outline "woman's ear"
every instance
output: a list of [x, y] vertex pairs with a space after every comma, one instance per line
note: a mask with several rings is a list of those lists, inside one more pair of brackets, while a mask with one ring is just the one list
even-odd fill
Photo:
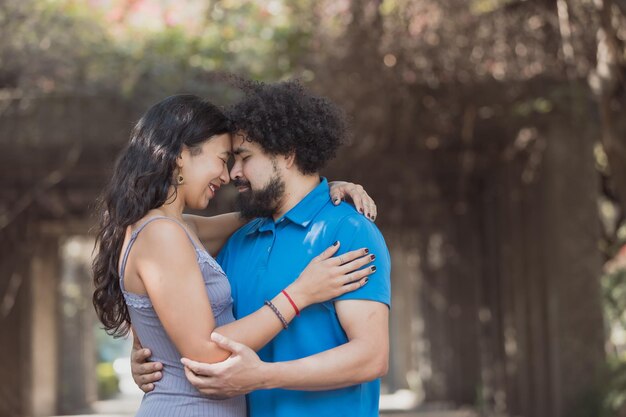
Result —
[[186, 150], [184, 149], [183, 149], [176, 159], [176, 164], [179, 169], [183, 169], [182, 168], [184, 164], [184, 159], [183, 154], [184, 154]]

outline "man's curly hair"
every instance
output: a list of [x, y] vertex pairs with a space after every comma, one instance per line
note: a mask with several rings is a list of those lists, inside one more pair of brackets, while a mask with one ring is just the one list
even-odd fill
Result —
[[258, 143], [269, 155], [287, 155], [295, 152], [295, 162], [300, 171], [305, 174], [317, 173], [328, 161], [334, 157], [339, 146], [345, 141], [347, 133], [347, 125], [345, 116], [342, 110], [326, 98], [314, 96], [304, 88], [299, 81], [293, 80], [269, 84], [258, 82], [239, 80], [236, 85], [244, 94], [244, 98], [226, 111], [232, 124], [231, 131], [243, 133], [247, 140]]

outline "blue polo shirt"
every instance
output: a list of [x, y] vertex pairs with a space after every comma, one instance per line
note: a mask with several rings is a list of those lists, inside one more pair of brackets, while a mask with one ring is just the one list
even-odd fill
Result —
[[[336, 206], [331, 203], [327, 179], [322, 179], [319, 185], [280, 219], [266, 218], [255, 219], [234, 233], [216, 258], [226, 273], [231, 284], [236, 317], [240, 318], [252, 313], [263, 306], [265, 300], [270, 300], [295, 280], [312, 259], [338, 240], [342, 243], [337, 255], [366, 246], [376, 257], [377, 272], [369, 276], [369, 283], [356, 291], [340, 296], [335, 300], [358, 299], [369, 300], [390, 305], [390, 257], [383, 237], [377, 227], [346, 202]], [[303, 417], [346, 416], [377, 417], [380, 388], [380, 379], [370, 382], [341, 389], [322, 391], [301, 391], [277, 389], [255, 391], [248, 395], [249, 413], [250, 417]], [[308, 307], [258, 353], [260, 358], [267, 362], [289, 361], [316, 354], [349, 342], [339, 321], [332, 301]]]

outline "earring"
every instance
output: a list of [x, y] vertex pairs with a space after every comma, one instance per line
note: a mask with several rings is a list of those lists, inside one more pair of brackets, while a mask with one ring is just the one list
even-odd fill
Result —
[[179, 185], [183, 184], [184, 180], [184, 178], [180, 173], [177, 177], [177, 181]]

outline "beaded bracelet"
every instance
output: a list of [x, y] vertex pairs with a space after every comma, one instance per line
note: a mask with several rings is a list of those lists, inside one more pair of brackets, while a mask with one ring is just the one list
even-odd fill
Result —
[[264, 304], [272, 309], [272, 310], [280, 320], [282, 324], [284, 329], [288, 329], [288, 324], [286, 320], [275, 305], [270, 301], [266, 300]]

